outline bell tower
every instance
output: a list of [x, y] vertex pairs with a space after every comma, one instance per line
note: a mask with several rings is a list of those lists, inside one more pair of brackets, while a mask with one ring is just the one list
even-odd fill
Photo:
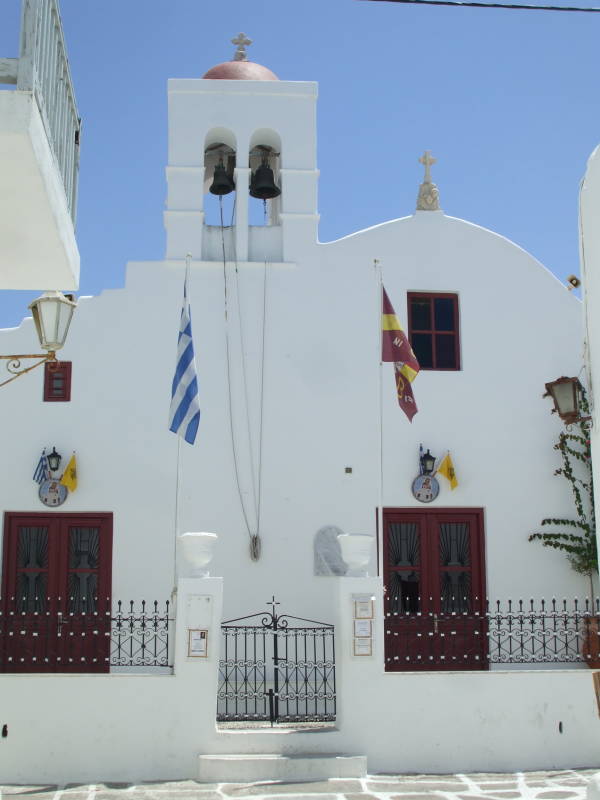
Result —
[[[318, 86], [313, 82], [282, 81], [268, 68], [247, 60], [246, 48], [252, 42], [243, 33], [231, 40], [236, 47], [233, 58], [208, 70], [201, 79], [169, 79], [168, 90], [169, 120], [169, 159], [167, 169], [168, 194], [164, 217], [167, 236], [166, 259], [183, 259], [188, 252], [205, 261], [221, 260], [223, 256], [223, 235], [226, 239], [226, 258], [240, 262], [295, 261], [299, 256], [299, 249], [317, 240], [316, 98]], [[231, 211], [224, 220], [224, 231], [219, 224], [206, 224], [206, 198], [212, 194], [228, 201]], [[265, 225], [254, 225], [249, 223], [249, 206], [253, 197], [265, 206]]]

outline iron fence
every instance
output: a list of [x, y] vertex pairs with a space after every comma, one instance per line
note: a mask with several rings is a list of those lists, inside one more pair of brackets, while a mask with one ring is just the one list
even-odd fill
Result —
[[388, 595], [385, 599], [385, 647], [386, 669], [392, 671], [419, 669], [486, 669], [492, 664], [585, 664], [600, 668], [600, 601], [534, 600], [479, 602], [478, 598], [443, 598], [436, 604], [429, 598], [429, 606], [438, 610], [413, 610], [427, 605], [418, 598], [412, 598], [410, 603]]
[[263, 612], [224, 622], [222, 626], [222, 648], [219, 663], [219, 681], [217, 721], [256, 721], [285, 722], [334, 721], [336, 714], [335, 651], [334, 626], [328, 624], [276, 612], [276, 603], [273, 598], [271, 612]]
[[169, 600], [160, 608], [158, 601], [134, 603], [118, 601], [113, 605], [110, 600], [94, 597], [59, 597], [29, 596], [0, 599], [0, 672], [108, 672], [111, 667], [172, 668], [172, 655], [170, 647], [170, 633], [175, 620], [171, 615]]

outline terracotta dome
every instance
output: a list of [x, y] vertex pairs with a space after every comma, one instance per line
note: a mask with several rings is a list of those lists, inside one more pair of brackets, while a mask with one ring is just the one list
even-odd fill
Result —
[[208, 70], [202, 77], [206, 79], [242, 80], [271, 81], [280, 79], [270, 70], [259, 64], [248, 61], [228, 61], [217, 65]]

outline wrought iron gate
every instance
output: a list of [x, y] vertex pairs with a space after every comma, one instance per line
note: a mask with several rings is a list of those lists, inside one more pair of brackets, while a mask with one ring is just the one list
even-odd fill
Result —
[[219, 665], [220, 674], [217, 710], [217, 721], [262, 721], [279, 722], [334, 721], [336, 711], [334, 626], [327, 624], [286, 614], [279, 615], [275, 607], [279, 604], [273, 599], [269, 604], [272, 610], [222, 622], [222, 650]]

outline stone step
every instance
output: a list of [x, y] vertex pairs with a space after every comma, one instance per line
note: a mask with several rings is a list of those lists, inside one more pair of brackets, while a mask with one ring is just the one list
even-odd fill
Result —
[[269, 780], [279, 780], [289, 782], [304, 782], [322, 780], [333, 778], [358, 778], [366, 776], [367, 766], [367, 756], [354, 756], [320, 753], [322, 754], [296, 754], [292, 755], [270, 754], [221, 754], [199, 755], [198, 778], [199, 782], [222, 783], [253, 782]]

